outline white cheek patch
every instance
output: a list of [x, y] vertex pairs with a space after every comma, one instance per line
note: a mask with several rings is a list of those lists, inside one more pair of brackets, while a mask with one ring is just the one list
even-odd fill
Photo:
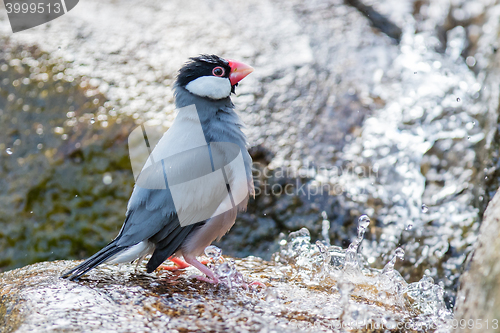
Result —
[[229, 96], [231, 92], [231, 87], [230, 80], [226, 78], [211, 76], [202, 76], [190, 82], [186, 85], [186, 89], [193, 94], [203, 97], [207, 97], [213, 99], [220, 99], [225, 98]]

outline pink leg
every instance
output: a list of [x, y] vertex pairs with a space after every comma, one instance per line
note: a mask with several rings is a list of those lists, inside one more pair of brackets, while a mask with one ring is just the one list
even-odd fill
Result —
[[[159, 266], [160, 268], [165, 270], [174, 271], [182, 269], [184, 269], [190, 266], [189, 264], [179, 258], [175, 257], [170, 257], [167, 259], [175, 264], [176, 265], [165, 265], [163, 264]], [[205, 265], [209, 263], [209, 260], [206, 260], [206, 259], [201, 261], [202, 264]]]
[[188, 266], [189, 268], [189, 264], [178, 258], [174, 257], [170, 257], [167, 259], [175, 264], [173, 265], [165, 265], [163, 264], [159, 266], [160, 268], [165, 270], [174, 271], [187, 268]]
[[173, 262], [177, 267], [179, 269], [183, 269], [189, 267], [189, 264], [188, 264], [179, 258], [174, 257], [170, 257], [169, 260]]
[[189, 264], [193, 266], [199, 270], [207, 276], [208, 277], [200, 276], [193, 276], [196, 278], [200, 280], [214, 284], [218, 284], [219, 282], [211, 270], [201, 263], [194, 257], [184, 256], [184, 260]]
[[255, 282], [252, 282], [248, 285], [251, 286], [259, 286], [263, 288], [263, 289], [267, 289], [267, 287], [264, 283], [257, 281], [253, 281]]

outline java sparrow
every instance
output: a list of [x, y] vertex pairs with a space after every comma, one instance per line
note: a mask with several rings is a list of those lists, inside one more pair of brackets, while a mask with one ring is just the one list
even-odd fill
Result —
[[[64, 273], [62, 277], [74, 280], [100, 264], [130, 262], [152, 253], [146, 267], [148, 273], [152, 272], [169, 257], [183, 257], [185, 261], [198, 269], [208, 277], [198, 277], [208, 282], [217, 283], [217, 279], [212, 271], [196, 259], [215, 239], [220, 239], [233, 225], [238, 211], [246, 208], [248, 198], [255, 193], [251, 171], [252, 160], [246, 149], [246, 138], [242, 130], [243, 125], [235, 110], [230, 97], [239, 81], [252, 72], [253, 68], [243, 63], [224, 59], [215, 55], [202, 55], [190, 59], [179, 71], [173, 87], [176, 107], [179, 111], [171, 127], [163, 136], [151, 152], [151, 158], [156, 157], [156, 162], [149, 161], [149, 170], [146, 164], [139, 177], [144, 176], [142, 184], [137, 181], [128, 203], [125, 221], [117, 237], [101, 250], [74, 268]], [[209, 170], [200, 172], [205, 166], [200, 162], [208, 148]], [[242, 163], [227, 164], [236, 154]], [[221, 145], [227, 147], [236, 147], [236, 151], [228, 152]], [[197, 181], [196, 186], [188, 186], [193, 179]], [[151, 179], [160, 186], [151, 186]], [[224, 159], [229, 155], [233, 157]]]

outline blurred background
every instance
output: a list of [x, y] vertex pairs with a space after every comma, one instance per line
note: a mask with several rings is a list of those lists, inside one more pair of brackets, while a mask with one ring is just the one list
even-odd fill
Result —
[[227, 236], [218, 244], [225, 254], [242, 257], [252, 255], [269, 260], [279, 247], [279, 240], [289, 233], [306, 226], [314, 239], [323, 239], [345, 248], [356, 236], [357, 218], [367, 213], [372, 221], [360, 251], [370, 265], [381, 269], [399, 245], [406, 250], [405, 260], [396, 267], [407, 281], [418, 281], [425, 273], [445, 287], [448, 306], [453, 306], [458, 279], [475, 242], [484, 209], [498, 187], [499, 148], [498, 117], [499, 81], [498, 42], [500, 7], [497, 0], [407, 0], [363, 1], [350, 0], [272, 1], [258, 0], [236, 1], [102, 1], [84, 0], [64, 16], [38, 27], [12, 34], [4, 6], [0, 6], [0, 272], [45, 260], [87, 258], [116, 236], [122, 224], [134, 181], [128, 156], [127, 135], [139, 124], [150, 119], [168, 128], [175, 116], [171, 87], [177, 71], [189, 57], [209, 52], [251, 64], [256, 70], [238, 86], [233, 102], [245, 123], [254, 167], [257, 196]]

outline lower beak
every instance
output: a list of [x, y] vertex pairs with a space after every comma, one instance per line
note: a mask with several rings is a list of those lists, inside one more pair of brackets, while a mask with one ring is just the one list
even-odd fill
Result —
[[229, 65], [231, 69], [231, 71], [229, 77], [230, 81], [233, 86], [236, 84], [252, 72], [253, 72], [254, 69], [250, 66], [241, 62], [234, 61], [232, 60], [228, 60]]

